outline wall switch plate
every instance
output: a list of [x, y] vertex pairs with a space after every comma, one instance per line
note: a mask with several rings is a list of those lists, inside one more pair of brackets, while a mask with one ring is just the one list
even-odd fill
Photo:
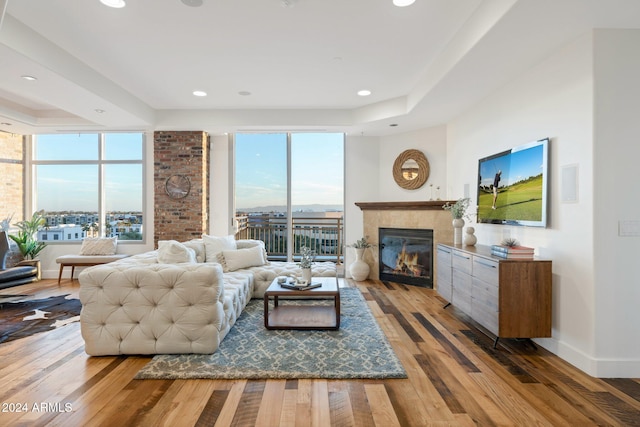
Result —
[[619, 220], [619, 236], [629, 237], [630, 236], [640, 236], [640, 220]]

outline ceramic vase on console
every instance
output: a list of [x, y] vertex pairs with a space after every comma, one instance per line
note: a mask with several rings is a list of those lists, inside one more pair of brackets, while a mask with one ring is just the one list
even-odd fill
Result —
[[477, 238], [474, 234], [475, 230], [473, 227], [467, 227], [465, 231], [465, 235], [463, 241], [464, 245], [469, 246], [474, 246], [477, 242]]
[[357, 281], [362, 281], [367, 279], [370, 271], [369, 265], [363, 260], [365, 248], [354, 248], [356, 255], [356, 260], [349, 266], [349, 271], [353, 279]]
[[462, 243], [462, 233], [465, 222], [464, 219], [460, 218], [455, 218], [457, 219], [453, 219], [452, 223], [454, 231], [454, 236], [453, 243], [456, 245], [461, 245]]
[[312, 273], [311, 268], [302, 268], [302, 273], [301, 280], [306, 281], [306, 283], [311, 283]]

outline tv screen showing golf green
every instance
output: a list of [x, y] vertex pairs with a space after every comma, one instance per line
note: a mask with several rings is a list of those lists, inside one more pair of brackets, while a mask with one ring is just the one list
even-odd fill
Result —
[[548, 151], [550, 140], [546, 138], [483, 158], [479, 160], [478, 176], [477, 217], [479, 223], [487, 223], [547, 227], [547, 209]]

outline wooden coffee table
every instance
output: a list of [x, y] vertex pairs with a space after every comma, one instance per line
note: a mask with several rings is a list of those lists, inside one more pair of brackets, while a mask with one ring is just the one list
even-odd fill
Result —
[[[322, 287], [306, 290], [294, 290], [282, 288], [275, 278], [264, 294], [264, 324], [266, 329], [305, 330], [338, 330], [340, 325], [340, 295], [337, 277], [318, 277], [311, 279], [313, 283], [318, 282], [322, 283]], [[310, 302], [302, 305], [279, 304], [279, 297], [304, 297], [309, 298]], [[319, 305], [313, 303], [320, 297], [333, 299], [334, 305]], [[271, 312], [269, 311], [270, 299], [274, 303]]]

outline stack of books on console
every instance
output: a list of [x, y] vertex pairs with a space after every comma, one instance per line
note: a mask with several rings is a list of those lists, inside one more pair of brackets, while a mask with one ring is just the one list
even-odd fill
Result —
[[502, 258], [507, 259], [534, 259], [534, 248], [527, 247], [523, 246], [492, 245], [492, 255]]

